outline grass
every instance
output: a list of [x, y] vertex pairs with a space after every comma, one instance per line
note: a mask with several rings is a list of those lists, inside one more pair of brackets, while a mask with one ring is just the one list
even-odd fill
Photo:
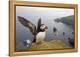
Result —
[[19, 51], [21, 51], [19, 52], [24, 51], [37, 51], [46, 50], [50, 50], [61, 49], [70, 48], [70, 47], [66, 45], [64, 41], [60, 40], [51, 40], [53, 41], [45, 42], [47, 41], [43, 41], [40, 43], [32, 43], [32, 46], [29, 48], [24, 49], [20, 50], [16, 50]]
[[48, 42], [44, 41], [41, 43], [33, 43], [31, 47], [31, 48], [28, 49], [28, 51], [34, 51], [35, 50], [36, 51], [41, 50], [45, 50], [56, 49], [60, 49], [69, 48], [67, 46], [63, 41], [59, 40], [53, 40]]
[[61, 18], [61, 20], [62, 22], [67, 24], [72, 25], [74, 24], [74, 16], [72, 15], [70, 16], [69, 16]]
[[60, 19], [55, 19], [56, 22], [61, 22], [66, 24], [71, 25], [73, 26], [74, 24], [74, 15], [70, 15], [70, 16], [63, 17]]

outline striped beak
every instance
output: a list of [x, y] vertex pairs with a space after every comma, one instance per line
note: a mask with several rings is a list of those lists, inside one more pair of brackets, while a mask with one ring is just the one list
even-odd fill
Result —
[[45, 30], [46, 31], [48, 31], [48, 27], [46, 25]]

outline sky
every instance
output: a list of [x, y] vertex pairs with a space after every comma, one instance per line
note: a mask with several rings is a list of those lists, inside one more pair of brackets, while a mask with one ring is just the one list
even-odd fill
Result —
[[[42, 16], [42, 18], [46, 16], [47, 18], [49, 15], [50, 19], [52, 16], [53, 19], [57, 18], [66, 16], [73, 15], [74, 14], [73, 10], [74, 11], [73, 9], [59, 8], [53, 8], [39, 7], [32, 7], [22, 6], [18, 6], [17, 5], [16, 10], [19, 15], [23, 14], [24, 16], [22, 17], [26, 17], [26, 14], [28, 18], [28, 16], [35, 17], [37, 16], [37, 18], [41, 18]], [[67, 13], [67, 14], [66, 15], [66, 13]], [[55, 18], [53, 18], [53, 17], [54, 17]]]

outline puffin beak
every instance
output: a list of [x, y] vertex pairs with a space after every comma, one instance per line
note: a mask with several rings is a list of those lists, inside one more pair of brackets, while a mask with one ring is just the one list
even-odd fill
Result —
[[46, 31], [48, 31], [48, 27], [46, 25], [45, 30]]

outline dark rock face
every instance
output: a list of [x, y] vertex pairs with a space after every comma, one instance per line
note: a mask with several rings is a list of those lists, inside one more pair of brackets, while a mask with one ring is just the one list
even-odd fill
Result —
[[59, 19], [60, 18], [55, 19], [56, 22], [61, 22], [65, 24], [74, 26], [74, 16], [72, 14], [71, 16], [63, 17]]

